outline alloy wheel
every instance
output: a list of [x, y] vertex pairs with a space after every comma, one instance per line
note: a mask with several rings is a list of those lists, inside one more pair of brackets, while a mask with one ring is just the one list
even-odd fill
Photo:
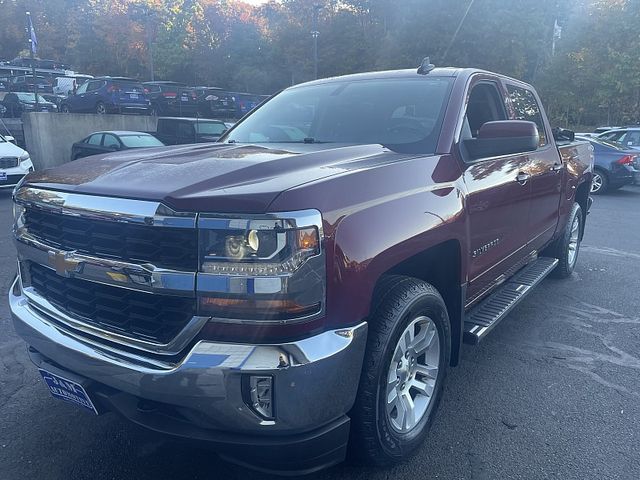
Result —
[[388, 372], [385, 402], [387, 417], [393, 429], [400, 433], [406, 434], [415, 428], [427, 412], [433, 397], [440, 361], [440, 341], [437, 327], [431, 319], [425, 316], [420, 316], [411, 321], [402, 333], [393, 354]]
[[576, 261], [579, 247], [580, 223], [580, 218], [576, 215], [572, 224], [569, 241], [568, 250], [568, 263], [570, 267], [573, 267]]
[[600, 173], [594, 172], [592, 180], [591, 191], [591, 193], [596, 193], [600, 191], [602, 187], [603, 183], [603, 179]]

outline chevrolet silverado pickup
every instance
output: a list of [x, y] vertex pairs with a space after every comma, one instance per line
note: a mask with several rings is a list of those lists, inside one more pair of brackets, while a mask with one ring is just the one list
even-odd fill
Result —
[[575, 142], [567, 132], [552, 131], [535, 90], [525, 83], [485, 71], [424, 66], [419, 69], [357, 74], [296, 85], [272, 97], [222, 136], [219, 142], [104, 154], [29, 174], [14, 192], [14, 231], [19, 273], [9, 293], [13, 322], [52, 395], [96, 415], [112, 410], [140, 425], [165, 434], [207, 442], [225, 458], [266, 471], [304, 474], [339, 462], [349, 455], [373, 464], [388, 465], [406, 458], [425, 438], [441, 398], [447, 370], [459, 363], [463, 343], [477, 344], [549, 274], [568, 278], [576, 265], [589, 207], [593, 157], [588, 143]]

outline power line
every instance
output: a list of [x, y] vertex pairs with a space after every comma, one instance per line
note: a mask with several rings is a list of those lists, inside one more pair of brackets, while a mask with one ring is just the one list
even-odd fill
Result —
[[475, 0], [471, 0], [462, 18], [459, 23], [449, 44], [441, 60], [443, 64], [447, 56], [449, 51], [455, 40], [473, 4]]

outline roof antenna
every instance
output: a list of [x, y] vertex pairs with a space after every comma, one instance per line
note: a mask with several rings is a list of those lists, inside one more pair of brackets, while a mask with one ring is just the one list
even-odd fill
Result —
[[435, 70], [435, 65], [430, 63], [430, 57], [425, 57], [419, 67], [417, 71], [417, 73], [421, 75], [425, 75], [432, 71], [434, 68]]

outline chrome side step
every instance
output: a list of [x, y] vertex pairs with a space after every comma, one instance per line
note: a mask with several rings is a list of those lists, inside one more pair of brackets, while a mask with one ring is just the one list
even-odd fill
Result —
[[548, 275], [552, 272], [558, 263], [557, 258], [541, 257], [528, 265], [498, 288], [496, 291], [467, 313], [465, 320], [463, 342], [469, 344], [476, 345], [524, 298]]

